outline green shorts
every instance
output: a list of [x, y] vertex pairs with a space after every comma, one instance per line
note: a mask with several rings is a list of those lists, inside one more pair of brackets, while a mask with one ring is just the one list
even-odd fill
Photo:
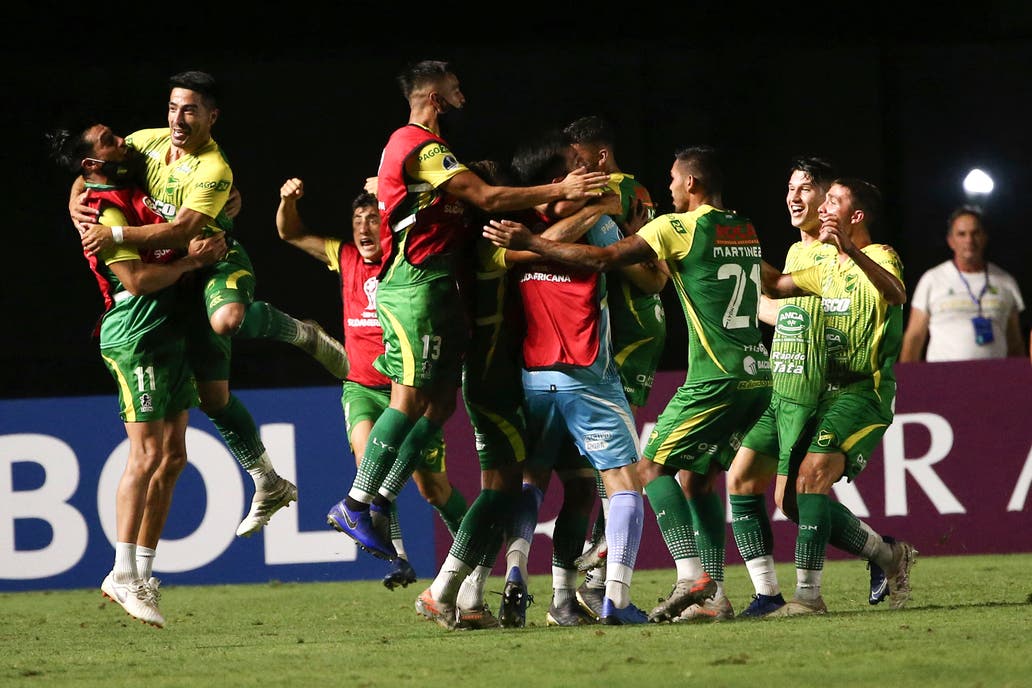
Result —
[[485, 352], [477, 352], [474, 345], [463, 369], [462, 388], [464, 404], [474, 432], [475, 447], [478, 455], [481, 470], [488, 470], [525, 461], [527, 455], [526, 440], [527, 436], [526, 419], [523, 409], [523, 394], [520, 368], [511, 355], [488, 356]]
[[424, 388], [442, 384], [459, 386], [462, 358], [469, 332], [466, 326], [465, 308], [460, 298], [454, 277], [447, 272], [422, 270], [402, 262], [392, 273], [391, 280], [382, 282], [377, 291], [377, 314], [382, 327], [385, 352], [374, 361], [374, 367], [394, 382], [415, 388]]
[[871, 390], [852, 391], [847, 389], [829, 394], [821, 400], [815, 429], [808, 451], [812, 453], [842, 453], [846, 456], [845, 475], [850, 482], [864, 469], [893, 419], [892, 398], [880, 398]]
[[742, 445], [760, 454], [778, 457], [778, 475], [789, 475], [792, 457], [800, 458], [813, 433], [814, 425], [816, 421], [816, 408], [789, 400], [774, 392], [768, 407], [742, 440]]
[[[198, 381], [204, 382], [230, 379], [232, 340], [230, 336], [217, 334], [211, 329], [210, 318], [212, 314], [227, 303], [240, 303], [247, 305], [253, 302], [256, 282], [250, 258], [240, 243], [232, 239], [228, 239], [230, 250], [226, 257], [209, 268], [197, 272], [195, 276], [187, 276], [184, 298], [188, 310], [184, 318], [187, 330], [187, 358]], [[195, 307], [200, 299], [205, 305], [204, 309]]]
[[145, 422], [165, 419], [197, 405], [198, 401], [196, 384], [186, 360], [184, 340], [180, 337], [169, 336], [167, 329], [148, 332], [133, 343], [101, 349], [101, 356], [118, 387], [120, 418], [125, 422]]
[[769, 405], [771, 396], [771, 381], [767, 380], [724, 380], [686, 384], [680, 387], [659, 417], [643, 452], [644, 457], [658, 464], [705, 474], [709, 471], [713, 461], [717, 461], [725, 471], [729, 467], [744, 436]]
[[[368, 387], [352, 381], [344, 381], [341, 400], [345, 419], [347, 436], [350, 444], [352, 429], [363, 420], [375, 421], [390, 404], [390, 389]], [[425, 447], [417, 470], [435, 473], [445, 472], [445, 447], [443, 430], [438, 430]]]

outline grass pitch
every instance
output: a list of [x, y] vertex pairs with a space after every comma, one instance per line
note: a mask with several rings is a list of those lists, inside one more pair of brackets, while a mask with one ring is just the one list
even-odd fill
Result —
[[[867, 572], [861, 561], [828, 561], [822, 591], [830, 611], [826, 616], [729, 622], [703, 625], [674, 624], [615, 627], [546, 628], [551, 577], [532, 576], [529, 589], [538, 601], [529, 607], [527, 628], [486, 631], [447, 631], [415, 614], [414, 599], [430, 582], [428, 570], [416, 585], [388, 592], [378, 581], [214, 586], [168, 586], [161, 589], [167, 628], [155, 629], [134, 621], [93, 587], [84, 590], [0, 593], [0, 686], [144, 686], [342, 686], [346, 688], [462, 686], [576, 686], [800, 688], [804, 686], [866, 686], [888, 688], [919, 686], [1032, 686], [1032, 554], [919, 558], [912, 574], [914, 596], [906, 609], [867, 605]], [[675, 573], [672, 569], [636, 571], [632, 588], [635, 603], [647, 610], [670, 590]], [[743, 565], [727, 570], [726, 589], [736, 612], [749, 604], [752, 588]], [[787, 598], [796, 578], [791, 564], [781, 564], [777, 571]], [[502, 579], [491, 578], [487, 590], [501, 591]], [[489, 592], [489, 603], [496, 612], [500, 597]]]

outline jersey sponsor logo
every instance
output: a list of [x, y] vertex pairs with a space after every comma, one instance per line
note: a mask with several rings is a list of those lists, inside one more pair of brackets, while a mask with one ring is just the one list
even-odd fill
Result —
[[743, 358], [743, 370], [750, 375], [755, 375], [764, 370], [770, 370], [771, 366], [769, 360], [765, 359], [757, 359], [748, 355]]
[[349, 327], [360, 327], [379, 328], [380, 324], [377, 318], [348, 318], [347, 323]]
[[147, 393], [142, 393], [139, 398], [140, 406], [140, 411], [145, 413], [154, 412], [153, 399], [151, 394]]
[[722, 225], [718, 224], [715, 228], [715, 244], [734, 244], [738, 245], [753, 244], [759, 244], [759, 240], [753, 227], [751, 224], [739, 225]]
[[451, 202], [445, 204], [443, 209], [445, 214], [454, 215], [465, 215], [465, 208], [461, 202]]
[[831, 353], [841, 352], [847, 349], [847, 337], [845, 333], [835, 328], [825, 327], [825, 343], [827, 351]]
[[558, 274], [543, 272], [529, 272], [522, 275], [521, 282], [535, 281], [548, 282], [567, 283], [572, 282], [571, 276], [567, 275]]
[[445, 149], [439, 144], [435, 144], [432, 146], [424, 149], [417, 158], [418, 163], [422, 163], [432, 159], [437, 156], [442, 154]]
[[154, 199], [148, 198], [149, 201], [148, 206], [157, 214], [161, 216], [167, 221], [171, 221], [177, 214], [177, 208], [174, 204], [164, 202]]
[[230, 182], [225, 180], [221, 180], [217, 181], [199, 181], [195, 186], [195, 188], [208, 190], [213, 189], [217, 191], [223, 191], [228, 190], [230, 186]]
[[588, 433], [584, 436], [584, 444], [586, 449], [590, 451], [598, 451], [606, 449], [609, 445], [609, 441], [614, 437], [612, 431], [596, 431]]
[[446, 170], [453, 170], [458, 168], [460, 164], [454, 155], [449, 154], [444, 157], [442, 163], [442, 167]]
[[825, 313], [829, 314], [838, 315], [845, 314], [849, 312], [851, 304], [851, 298], [834, 298], [828, 297], [826, 298], [822, 298], [822, 307]]
[[788, 337], [797, 338], [802, 338], [809, 331], [811, 324], [811, 320], [809, 314], [804, 310], [794, 305], [789, 304], [782, 307], [778, 313], [775, 329], [778, 334]]

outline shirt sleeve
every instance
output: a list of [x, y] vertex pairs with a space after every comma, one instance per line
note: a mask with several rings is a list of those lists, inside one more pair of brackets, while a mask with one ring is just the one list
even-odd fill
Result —
[[[114, 263], [141, 259], [138, 249], [124, 244], [117, 244], [102, 250], [99, 254], [99, 258], [107, 265]], [[125, 226], [130, 224], [121, 209], [115, 206], [108, 205], [102, 211], [98, 219], [99, 223], [108, 226]]]
[[341, 273], [341, 268], [339, 259], [342, 242], [340, 239], [329, 237], [324, 239], [324, 249], [328, 262], [328, 269], [334, 272]]
[[408, 158], [416, 161], [415, 169], [408, 169], [413, 176], [428, 183], [436, 189], [461, 172], [469, 169], [459, 161], [446, 145], [436, 141], [431, 141], [419, 149], [418, 153]]
[[659, 260], [681, 259], [689, 254], [693, 245], [694, 235], [696, 225], [693, 217], [689, 214], [667, 214], [660, 216], [644, 225], [636, 234], [641, 238], [652, 248]]

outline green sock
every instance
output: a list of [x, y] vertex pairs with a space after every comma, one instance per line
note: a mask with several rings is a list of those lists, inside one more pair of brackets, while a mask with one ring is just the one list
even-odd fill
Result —
[[588, 527], [590, 515], [578, 509], [570, 509], [563, 505], [556, 519], [552, 538], [553, 542], [552, 565], [565, 569], [576, 569], [575, 559], [584, 551], [584, 537]]
[[259, 432], [253, 417], [239, 399], [231, 394], [229, 401], [224, 408], [208, 416], [220, 434], [233, 455], [241, 466], [246, 470], [253, 468], [259, 461], [266, 450], [260, 438]]
[[383, 490], [391, 494], [391, 500], [398, 495], [413, 473], [421, 464], [424, 451], [432, 438], [440, 432], [440, 426], [422, 415], [414, 424], [401, 444], [396, 456], [382, 484]]
[[663, 475], [653, 480], [644, 488], [664, 540], [672, 557], [676, 560], [699, 556], [693, 531], [691, 512], [682, 489], [673, 476]]
[[391, 502], [389, 507], [390, 529], [390, 534], [392, 541], [397, 540], [402, 540], [403, 536], [399, 518], [397, 506], [395, 502]]
[[445, 504], [435, 508], [446, 526], [454, 538], [468, 509], [467, 501], [460, 491], [453, 484], [451, 493]]
[[484, 489], [470, 506], [460, 525], [448, 555], [454, 557], [470, 567], [474, 567], [488, 557], [489, 549], [493, 546], [492, 562], [497, 554], [503, 532], [515, 507], [516, 498], [512, 495], [504, 492]]
[[795, 551], [796, 568], [811, 571], [819, 571], [823, 569], [831, 522], [828, 496], [821, 494], [798, 494], [797, 499], [799, 511], [799, 530]]
[[298, 340], [298, 321], [291, 316], [284, 313], [265, 301], [256, 301], [249, 304], [242, 324], [235, 336], [244, 339], [268, 339], [293, 344]]
[[739, 495], [731, 494], [730, 499], [732, 518], [732, 530], [738, 550], [745, 562], [759, 557], [772, 555], [774, 542], [770, 519], [766, 509], [766, 500], [764, 495]]
[[830, 531], [829, 544], [841, 550], [862, 558], [868, 558], [863, 549], [867, 541], [868, 532], [863, 528], [862, 523], [847, 507], [836, 501], [829, 500], [830, 518]]
[[366, 452], [358, 468], [353, 488], [368, 495], [370, 499], [375, 496], [395, 461], [400, 446], [411, 429], [413, 424], [403, 412], [388, 407], [379, 417], [371, 430], [366, 446]]
[[724, 581], [724, 572], [726, 541], [726, 533], [725, 514], [720, 496], [714, 492], [687, 500], [693, 520], [697, 527], [695, 532], [699, 554], [703, 567], [716, 582]]
[[591, 538], [593, 542], [597, 542], [605, 533], [605, 515], [601, 500], [607, 498], [604, 482], [601, 476], [601, 472], [596, 470], [595, 473], [595, 479], [597, 495], [600, 499], [599, 509], [592, 527]]

